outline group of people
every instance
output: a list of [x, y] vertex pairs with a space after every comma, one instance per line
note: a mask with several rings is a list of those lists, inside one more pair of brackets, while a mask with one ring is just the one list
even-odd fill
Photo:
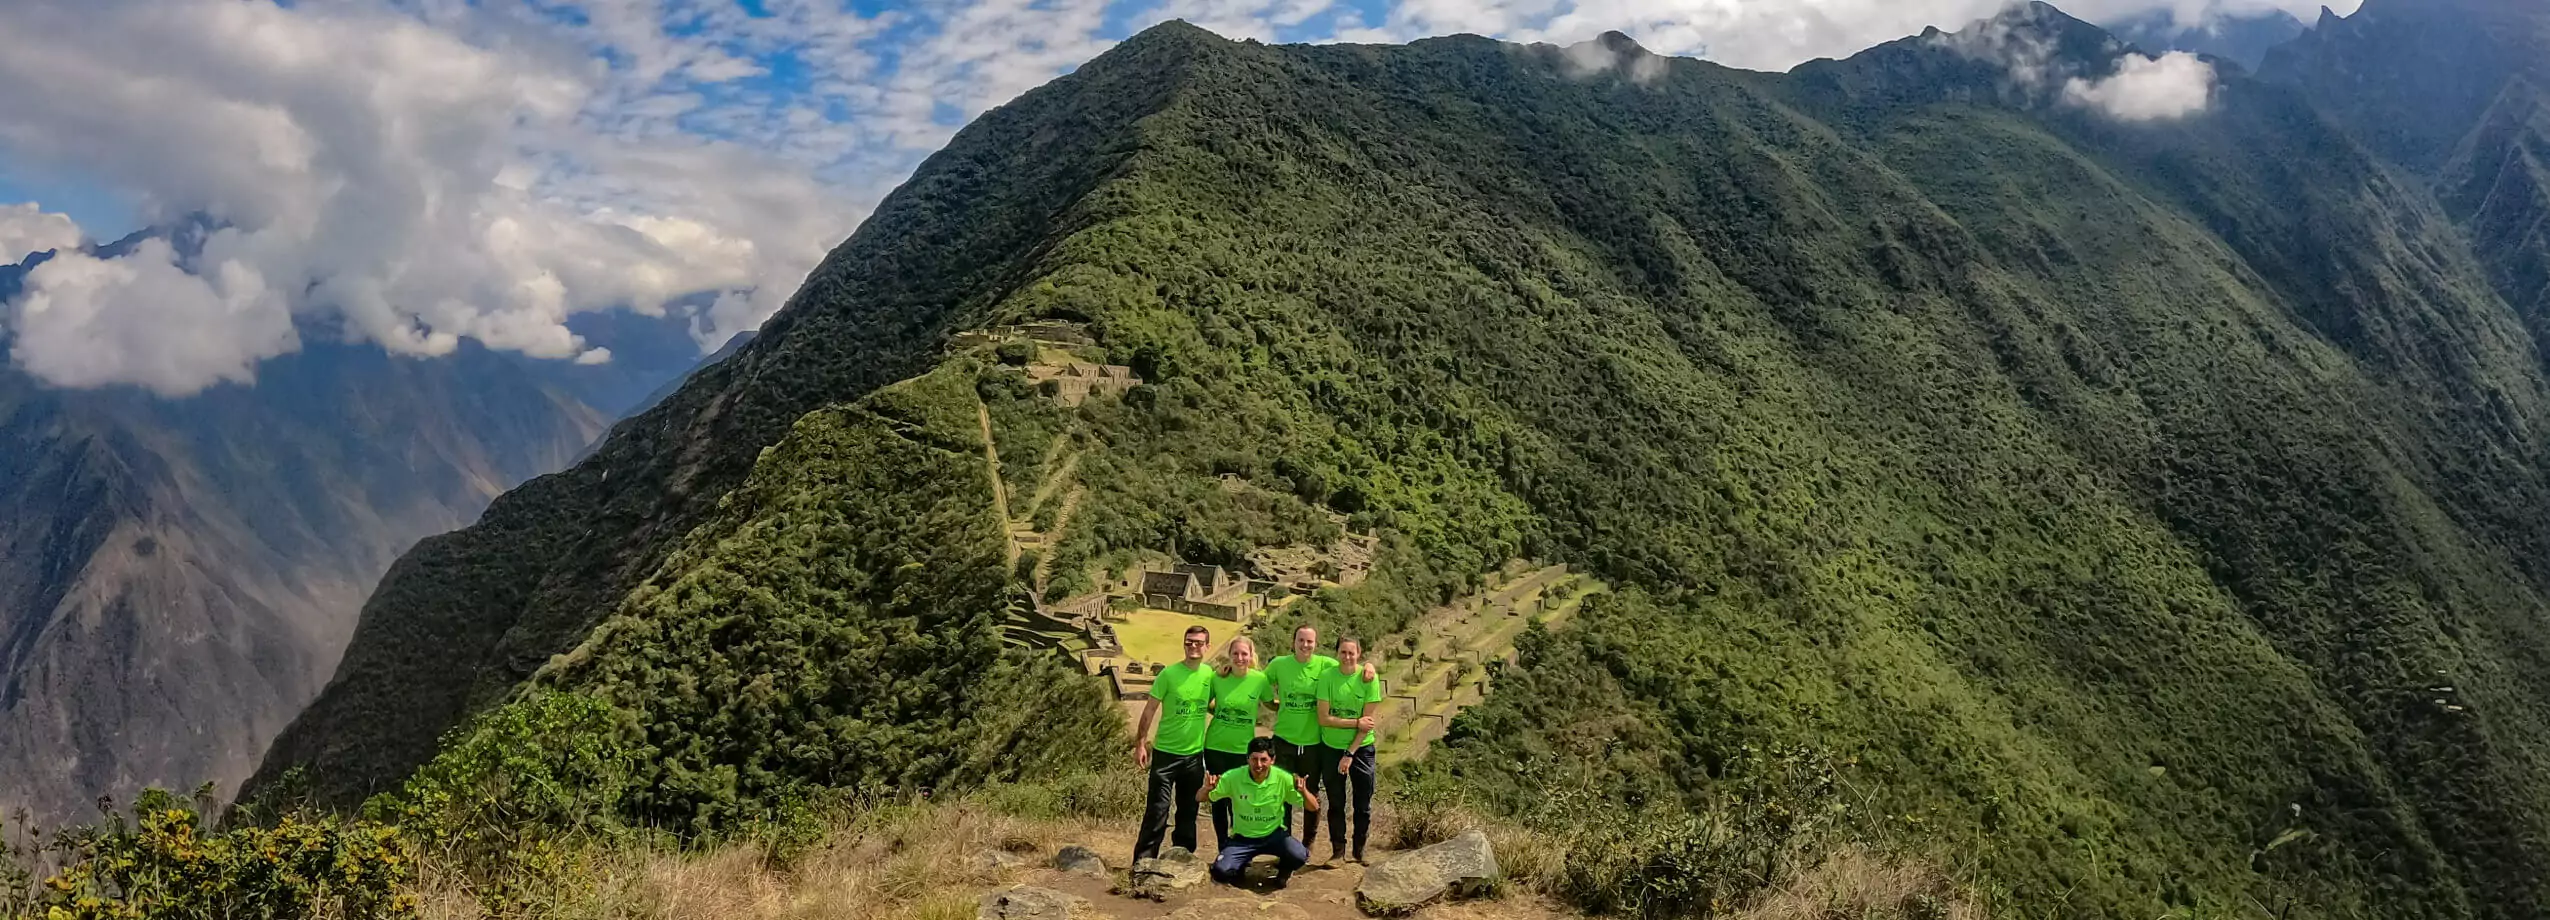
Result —
[[[1191, 626], [1183, 636], [1184, 660], [1158, 670], [1135, 735], [1135, 761], [1148, 771], [1148, 802], [1134, 852], [1134, 861], [1157, 857], [1164, 839], [1193, 852], [1198, 810], [1209, 801], [1218, 850], [1210, 872], [1215, 881], [1237, 885], [1250, 860], [1262, 855], [1277, 859], [1279, 887], [1311, 859], [1307, 841], [1317, 841], [1323, 798], [1328, 807], [1330, 858], [1362, 862], [1371, 821], [1382, 684], [1356, 639], [1339, 639], [1333, 656], [1320, 654], [1317, 630], [1305, 625], [1294, 632], [1292, 653], [1261, 666], [1252, 639], [1233, 637], [1215, 663], [1206, 661], [1213, 640], [1207, 627]], [[1268, 708], [1277, 711], [1271, 736], [1257, 735], [1259, 715]], [[1295, 806], [1304, 817], [1299, 840], [1290, 833]]]

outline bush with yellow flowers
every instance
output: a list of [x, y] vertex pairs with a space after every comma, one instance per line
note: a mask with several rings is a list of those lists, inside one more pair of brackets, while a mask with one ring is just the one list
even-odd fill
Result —
[[17, 899], [11, 914], [55, 920], [186, 920], [249, 917], [405, 918], [416, 914], [412, 898], [402, 890], [413, 871], [413, 853], [394, 827], [374, 822], [286, 814], [267, 826], [210, 827], [201, 809], [163, 790], [151, 789], [139, 796], [130, 817], [110, 809], [99, 823], [62, 832], [49, 844], [52, 872]]

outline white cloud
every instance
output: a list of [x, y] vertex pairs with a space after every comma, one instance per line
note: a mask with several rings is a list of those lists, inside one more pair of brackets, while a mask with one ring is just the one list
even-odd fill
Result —
[[2206, 110], [2210, 105], [2217, 77], [2212, 65], [2190, 53], [2172, 52], [2155, 59], [2130, 54], [2120, 58], [2117, 73], [2094, 81], [2074, 77], [2064, 87], [2065, 102], [2086, 107], [2121, 121], [2140, 122], [2180, 119]]
[[0, 206], [0, 265], [15, 264], [34, 252], [75, 248], [81, 244], [83, 236], [79, 227], [66, 215], [45, 212], [34, 202]]
[[282, 297], [267, 287], [259, 273], [234, 260], [213, 261], [197, 275], [180, 267], [169, 243], [151, 238], [123, 258], [101, 259], [67, 249], [35, 268], [27, 278], [28, 292], [11, 309], [11, 359], [37, 377], [59, 386], [89, 387], [120, 383], [138, 384], [166, 396], [187, 396], [219, 381], [251, 382], [257, 361], [294, 350], [299, 344]]
[[[201, 211], [234, 228], [216, 237], [225, 269], [237, 281], [220, 295], [155, 302], [162, 265], [137, 266], [132, 278], [53, 294], [55, 315], [134, 324], [130, 331], [81, 337], [87, 348], [117, 346], [152, 355], [182, 350], [153, 336], [199, 336], [204, 303], [228, 303], [253, 286], [294, 314], [340, 317], [351, 332], [405, 354], [445, 354], [465, 335], [492, 347], [561, 360], [591, 353], [563, 323], [572, 312], [626, 306], [648, 311], [693, 291], [790, 289], [857, 216], [803, 170], [730, 143], [685, 135], [615, 135], [586, 116], [611, 81], [598, 66], [526, 43], [474, 43], [461, 32], [363, 2], [315, 2], [287, 8], [256, 0], [31, 0], [12, 8], [0, 53], [0, 150], [136, 193], [160, 220]], [[237, 376], [227, 361], [195, 360], [123, 376], [165, 392]], [[44, 361], [22, 342], [19, 361], [54, 383], [88, 385], [120, 379]], [[706, 70], [723, 79], [742, 74], [731, 57], [691, 52], [644, 63], [648, 68]], [[261, 325], [234, 337], [240, 354], [268, 355], [278, 339]], [[633, 162], [657, 167], [599, 175], [596, 167]], [[183, 311], [190, 321], [153, 323], [152, 316]], [[135, 369], [135, 362], [100, 361], [92, 367]], [[30, 301], [45, 283], [30, 278]]]

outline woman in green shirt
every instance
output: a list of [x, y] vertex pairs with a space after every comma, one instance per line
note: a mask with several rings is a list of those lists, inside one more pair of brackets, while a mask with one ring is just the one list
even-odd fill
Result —
[[1351, 797], [1354, 824], [1351, 862], [1362, 863], [1371, 820], [1371, 807], [1376, 771], [1376, 746], [1379, 706], [1385, 695], [1374, 669], [1362, 661], [1359, 640], [1340, 639], [1337, 648], [1338, 667], [1320, 687], [1317, 719], [1322, 729], [1323, 768], [1318, 782], [1326, 791], [1332, 862], [1346, 851], [1346, 817]]
[[[1230, 640], [1216, 669], [1212, 684], [1211, 721], [1206, 733], [1204, 754], [1207, 776], [1219, 776], [1248, 764], [1250, 745], [1255, 740], [1259, 713], [1273, 700], [1267, 673], [1259, 668], [1253, 640], [1243, 635]], [[1212, 804], [1212, 819], [1218, 845], [1226, 845], [1231, 831], [1232, 803], [1219, 799]]]

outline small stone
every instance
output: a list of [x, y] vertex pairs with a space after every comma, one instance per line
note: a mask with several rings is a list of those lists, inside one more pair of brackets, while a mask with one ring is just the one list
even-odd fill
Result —
[[1050, 889], [1027, 886], [1019, 886], [986, 894], [981, 901], [977, 916], [978, 920], [1104, 920], [1084, 898]]
[[977, 872], [995, 872], [1018, 867], [1024, 864], [1025, 860], [1017, 855], [1003, 850], [994, 849], [979, 852], [969, 859], [968, 867]]
[[1092, 848], [1071, 844], [1060, 849], [1052, 860], [1053, 867], [1066, 873], [1102, 877], [1110, 871], [1104, 859]]
[[1500, 872], [1487, 837], [1474, 829], [1448, 841], [1396, 856], [1367, 870], [1356, 892], [1358, 904], [1364, 912], [1378, 916], [1394, 916], [1412, 912], [1447, 896], [1467, 897], [1482, 893]]

